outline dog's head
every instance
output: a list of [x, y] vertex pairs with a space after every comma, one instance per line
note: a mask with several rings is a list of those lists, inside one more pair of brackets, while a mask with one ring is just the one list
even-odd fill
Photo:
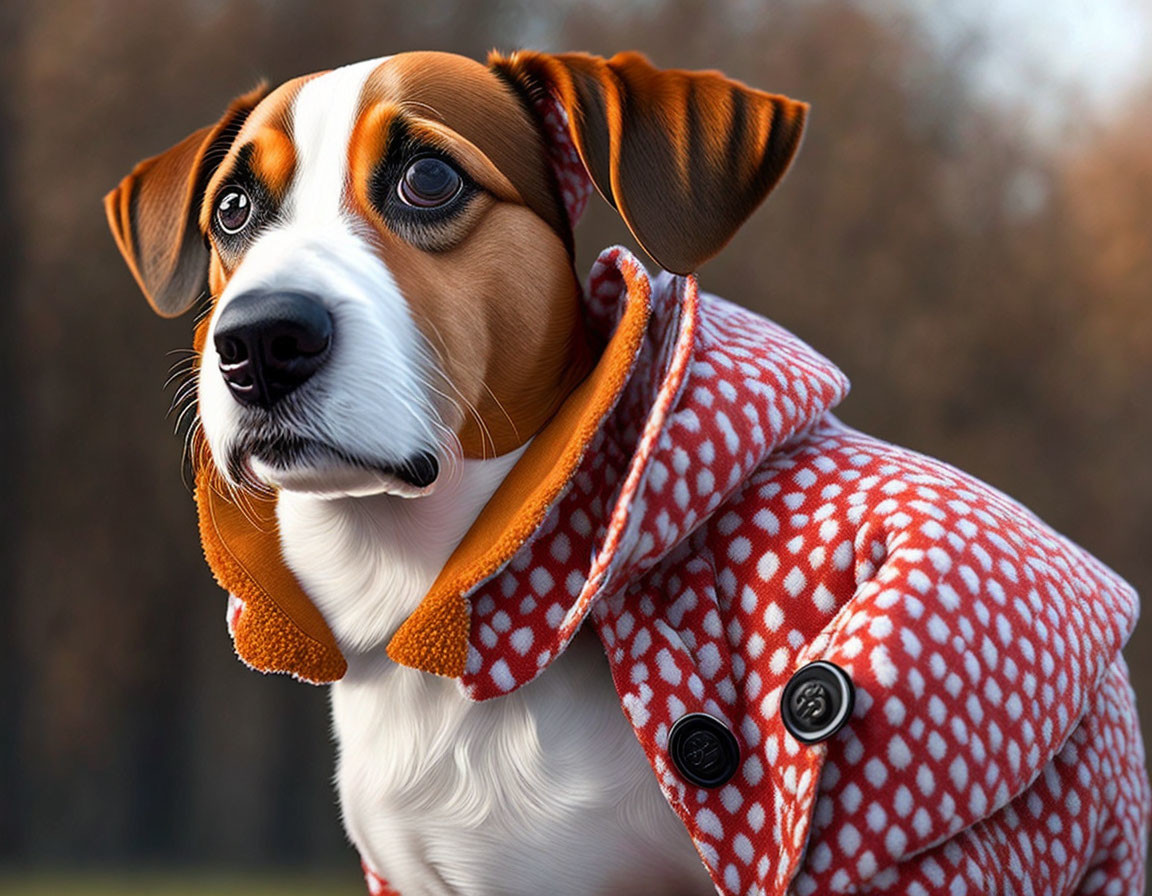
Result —
[[422, 494], [433, 487], [445, 459], [501, 455], [531, 439], [590, 369], [597, 351], [582, 327], [579, 284], [572, 263], [573, 193], [557, 163], [568, 140], [580, 170], [618, 211], [646, 252], [671, 272], [687, 273], [718, 251], [782, 176], [799, 144], [806, 106], [745, 87], [712, 72], [659, 71], [636, 53], [605, 60], [584, 54], [495, 53], [486, 66], [456, 55], [420, 52], [395, 55], [258, 89], [235, 100], [221, 119], [139, 166], [105, 199], [117, 245], [155, 311], [178, 316], [204, 297], [213, 304], [197, 330], [200, 417], [215, 464], [229, 480], [314, 492]]

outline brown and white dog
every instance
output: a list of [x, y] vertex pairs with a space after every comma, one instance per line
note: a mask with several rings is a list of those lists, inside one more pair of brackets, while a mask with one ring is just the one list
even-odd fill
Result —
[[349, 667], [332, 689], [341, 804], [347, 832], [366, 861], [402, 893], [708, 893], [713, 886], [681, 822], [670, 809], [619, 705], [600, 643], [583, 635], [539, 680], [500, 700], [471, 704], [452, 682], [395, 664], [384, 650], [526, 447], [587, 375], [602, 350], [584, 327], [569, 216], [532, 98], [551, 90], [571, 117], [581, 156], [594, 183], [662, 267], [686, 274], [717, 251], [781, 177], [798, 145], [805, 107], [710, 74], [658, 71], [634, 53], [605, 60], [580, 54], [493, 56], [488, 65], [442, 53], [405, 53], [296, 79], [237, 98], [220, 121], [138, 167], [106, 200], [116, 240], [155, 311], [178, 316], [207, 296], [212, 309], [197, 331], [199, 414], [203, 435], [221, 473], [235, 488], [275, 489], [282, 555], [320, 611]]

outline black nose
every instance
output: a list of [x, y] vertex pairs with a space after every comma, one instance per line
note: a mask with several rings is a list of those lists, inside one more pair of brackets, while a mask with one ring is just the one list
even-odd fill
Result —
[[214, 342], [219, 358], [219, 369], [233, 395], [243, 403], [268, 408], [303, 384], [322, 366], [329, 352], [333, 329], [330, 315], [317, 299], [304, 294], [288, 292], [246, 293], [233, 299], [221, 314], [216, 324]]

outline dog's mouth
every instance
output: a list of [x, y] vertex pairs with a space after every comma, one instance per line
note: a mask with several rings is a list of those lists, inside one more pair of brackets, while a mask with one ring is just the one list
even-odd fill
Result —
[[[388, 462], [362, 457], [327, 443], [298, 435], [282, 434], [253, 436], [233, 446], [228, 459], [229, 478], [237, 482], [268, 479], [257, 470], [269, 473], [282, 486], [317, 476], [338, 480], [359, 473], [368, 478], [378, 480], [386, 491], [390, 480], [401, 486], [399, 492], [409, 496], [421, 494], [434, 484], [439, 475], [440, 467], [437, 455], [425, 450], [418, 451], [399, 462]], [[346, 474], [341, 477], [332, 477], [334, 470], [342, 470]]]

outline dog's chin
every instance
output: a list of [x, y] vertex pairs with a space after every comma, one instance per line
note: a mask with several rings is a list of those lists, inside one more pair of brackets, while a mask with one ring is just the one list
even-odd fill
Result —
[[258, 480], [275, 489], [310, 494], [323, 498], [359, 497], [386, 494], [407, 498], [423, 497], [434, 491], [435, 483], [421, 487], [406, 481], [393, 473], [340, 465], [294, 465], [287, 468], [270, 465], [255, 457], [250, 460], [250, 469]]
[[422, 452], [399, 464], [373, 463], [350, 457], [337, 450], [311, 444], [304, 452], [290, 451], [287, 457], [282, 450], [266, 454], [258, 450], [251, 452], [246, 462], [249, 474], [262, 483], [275, 489], [309, 494], [324, 498], [359, 497], [387, 494], [405, 498], [421, 497], [434, 492], [440, 465], [433, 454]]

